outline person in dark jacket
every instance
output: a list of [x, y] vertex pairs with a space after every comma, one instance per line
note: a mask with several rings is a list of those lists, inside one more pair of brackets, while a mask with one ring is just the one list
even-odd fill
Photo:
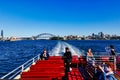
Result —
[[110, 45], [110, 47], [111, 55], [116, 56], [115, 50], [113, 45]]
[[70, 72], [70, 65], [72, 60], [72, 56], [71, 52], [70, 52], [68, 47], [65, 48], [64, 58], [64, 62], [66, 66], [68, 72], [69, 70]]
[[43, 52], [40, 56], [41, 60], [48, 60], [49, 56], [49, 55], [46, 50], [45, 48]]

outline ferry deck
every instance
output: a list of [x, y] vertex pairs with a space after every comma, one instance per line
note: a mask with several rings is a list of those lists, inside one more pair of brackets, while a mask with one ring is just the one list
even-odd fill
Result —
[[[1, 79], [11, 79], [28, 80], [97, 80], [97, 79], [94, 74], [95, 70], [96, 67], [92, 65], [90, 61], [88, 61], [88, 57], [84, 56], [82, 56], [78, 57], [77, 55], [73, 55], [72, 58], [71, 67], [71, 71], [67, 72], [66, 69], [63, 58], [62, 56], [50, 56], [48, 60], [40, 60], [40, 54], [36, 56], [25, 63], [14, 70], [5, 75], [6, 76], [1, 77]], [[119, 80], [120, 80], [120, 56], [118, 55], [117, 57], [111, 56], [106, 56], [97, 55], [93, 57], [96, 59], [95, 60], [95, 64], [100, 64], [104, 62], [108, 62], [114, 65], [113, 66], [112, 68], [114, 69], [114, 76]]]

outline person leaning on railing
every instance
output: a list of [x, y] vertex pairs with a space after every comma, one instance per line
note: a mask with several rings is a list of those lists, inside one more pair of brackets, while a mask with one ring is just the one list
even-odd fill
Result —
[[116, 56], [116, 53], [113, 45], [110, 45], [110, 49], [111, 55]]
[[113, 56], [109, 58], [114, 60], [115, 71], [116, 69], [116, 57], [117, 55], [113, 45], [110, 45], [110, 55]]

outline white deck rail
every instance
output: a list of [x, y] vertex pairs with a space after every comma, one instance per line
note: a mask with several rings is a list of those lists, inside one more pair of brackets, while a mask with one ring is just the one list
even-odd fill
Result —
[[38, 60], [40, 59], [40, 54], [38, 54], [38, 55], [29, 60], [23, 64], [12, 71], [0, 78], [1, 79], [13, 79], [18, 75], [20, 75], [23, 71], [29, 67]]
[[[104, 55], [95, 55], [92, 57], [87, 56], [86, 60], [88, 61], [86, 62], [94, 61], [90, 63], [96, 62], [94, 63], [100, 63], [101, 64], [103, 62], [109, 62], [113, 63], [114, 67], [114, 71], [116, 71], [116, 56]], [[89, 60], [90, 57], [92, 60]]]

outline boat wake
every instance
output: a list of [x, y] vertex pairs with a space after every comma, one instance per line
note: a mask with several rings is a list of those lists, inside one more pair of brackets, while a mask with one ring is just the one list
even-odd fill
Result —
[[72, 55], [76, 55], [80, 56], [81, 55], [85, 55], [83, 51], [80, 50], [74, 46], [69, 44], [65, 42], [59, 41], [57, 44], [52, 50], [49, 54], [51, 55], [49, 56], [63, 56], [63, 55], [65, 52], [65, 47], [68, 47], [72, 54]]

